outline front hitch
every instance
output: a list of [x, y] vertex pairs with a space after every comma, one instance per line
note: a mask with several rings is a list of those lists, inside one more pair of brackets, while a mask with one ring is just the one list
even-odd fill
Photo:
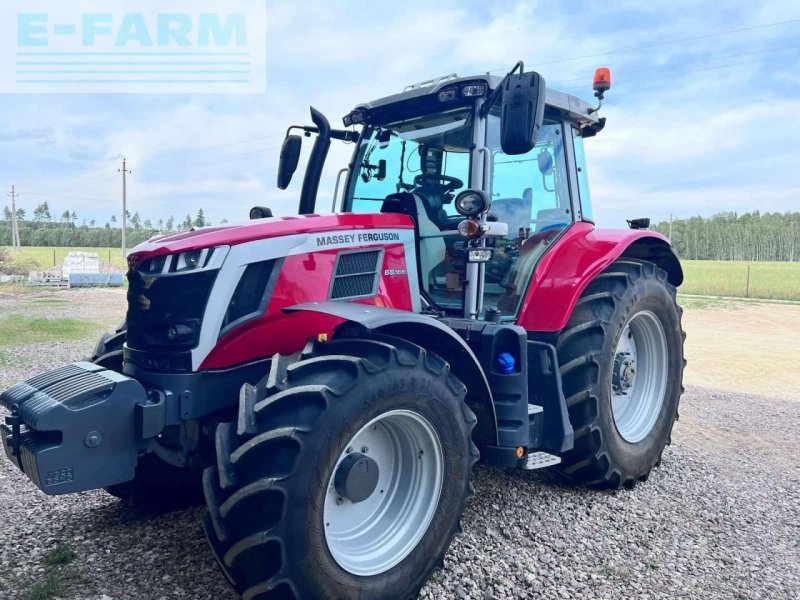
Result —
[[79, 362], [44, 373], [8, 389], [0, 397], [0, 405], [12, 412], [0, 430], [0, 436], [6, 455], [19, 468], [46, 494], [53, 495], [91, 490], [129, 481], [133, 478], [139, 453], [145, 450], [149, 438], [156, 434], [164, 422], [157, 416], [163, 413], [163, 399], [152, 400], [139, 382], [90, 362]]

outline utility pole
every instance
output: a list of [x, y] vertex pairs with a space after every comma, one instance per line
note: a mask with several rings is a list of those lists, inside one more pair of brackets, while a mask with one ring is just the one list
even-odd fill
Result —
[[12, 184], [11, 192], [7, 194], [12, 198], [12, 217], [11, 221], [12, 229], [12, 249], [15, 251], [19, 250], [20, 246], [20, 241], [17, 217], [16, 203], [16, 199], [20, 194], [15, 191], [15, 186]]
[[673, 224], [673, 214], [670, 215], [669, 228], [669, 233], [668, 238], [670, 242], [672, 242]]
[[126, 177], [127, 173], [132, 172], [127, 169], [125, 157], [124, 159], [123, 157], [122, 168], [117, 170], [122, 173], [122, 218], [121, 222], [122, 226], [122, 254], [123, 260], [126, 256], [126, 230], [127, 210], [126, 206], [127, 202], [126, 193], [127, 195]]

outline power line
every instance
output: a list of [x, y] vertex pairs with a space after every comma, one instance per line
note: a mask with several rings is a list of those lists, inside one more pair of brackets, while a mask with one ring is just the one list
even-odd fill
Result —
[[258, 150], [253, 150], [242, 153], [229, 156], [225, 158], [207, 158], [179, 163], [166, 167], [140, 169], [140, 172], [153, 173], [165, 171], [172, 171], [178, 168], [196, 165], [219, 164], [229, 162], [235, 162], [261, 155], [269, 156], [278, 153], [280, 149], [272, 148], [265, 148]]
[[283, 132], [278, 132], [243, 140], [206, 146], [185, 150], [174, 151], [152, 155], [147, 157], [147, 161], [156, 158], [162, 158], [167, 156], [182, 155], [189, 153], [201, 152], [212, 149], [224, 148], [263, 140], [283, 135]]
[[[772, 57], [762, 59], [725, 64], [726, 65], [717, 65], [682, 71], [676, 74], [684, 74], [722, 69], [731, 67], [763, 63], [782, 59], [786, 57]], [[657, 74], [647, 76], [630, 78], [623, 78], [622, 83], [659, 77], [661, 76]], [[554, 83], [565, 83], [569, 81], [577, 81], [576, 79], [553, 82]]]
[[[671, 69], [693, 64], [716, 60], [720, 60], [770, 52], [779, 52], [789, 50], [796, 50], [800, 49], [799, 47], [784, 47], [780, 48], [773, 48], [733, 54], [717, 56], [713, 56], [696, 60], [662, 65], [640, 69], [624, 71], [623, 75], [630, 73], [637, 73], [646, 72], [663, 69]], [[750, 64], [753, 62], [761, 62], [779, 59], [786, 57], [781, 56], [777, 57], [771, 57], [743, 63], [735, 63], [727, 65], [715, 65], [709, 68], [719, 68], [741, 64]], [[561, 84], [579, 81], [586, 81], [586, 77], [568, 79], [555, 81], [552, 84]], [[625, 78], [626, 82], [632, 79]]]
[[33, 189], [28, 191], [31, 193], [42, 198], [59, 199], [68, 199], [81, 200], [100, 201], [105, 202], [109, 200], [109, 197], [90, 196], [71, 194], [64, 194], [57, 191], [51, 190], [50, 191]]
[[[533, 63], [537, 66], [547, 65], [599, 57], [657, 47], [661, 47], [676, 44], [738, 33], [796, 23], [800, 22], [800, 18], [741, 28], [723, 31], [695, 36], [654, 43], [631, 47], [622, 48], [596, 53]], [[507, 67], [490, 70], [490, 73], [507, 71]]]
[[103, 181], [109, 180], [115, 177], [116, 174], [112, 169], [104, 170], [104, 174], [99, 174], [89, 177], [84, 177], [76, 181], [72, 182], [73, 187], [74, 186], [91, 185], [99, 183]]

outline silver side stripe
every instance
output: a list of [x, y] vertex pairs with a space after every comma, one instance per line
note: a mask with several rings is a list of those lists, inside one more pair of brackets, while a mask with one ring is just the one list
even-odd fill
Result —
[[420, 298], [416, 260], [415, 237], [413, 229], [371, 229], [300, 234], [254, 241], [230, 247], [208, 299], [198, 345], [192, 352], [192, 368], [196, 371], [217, 343], [220, 328], [235, 289], [244, 271], [249, 264], [274, 259], [324, 250], [393, 244], [403, 244], [414, 311], [420, 312]]

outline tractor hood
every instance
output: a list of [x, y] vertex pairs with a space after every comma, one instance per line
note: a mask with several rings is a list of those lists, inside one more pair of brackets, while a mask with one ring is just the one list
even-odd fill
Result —
[[345, 214], [310, 215], [266, 218], [238, 224], [210, 227], [156, 237], [133, 248], [129, 256], [138, 259], [219, 246], [232, 246], [258, 240], [301, 234], [386, 228], [399, 229], [413, 229], [413, 221], [405, 215], [388, 213], [364, 214], [345, 213]]

